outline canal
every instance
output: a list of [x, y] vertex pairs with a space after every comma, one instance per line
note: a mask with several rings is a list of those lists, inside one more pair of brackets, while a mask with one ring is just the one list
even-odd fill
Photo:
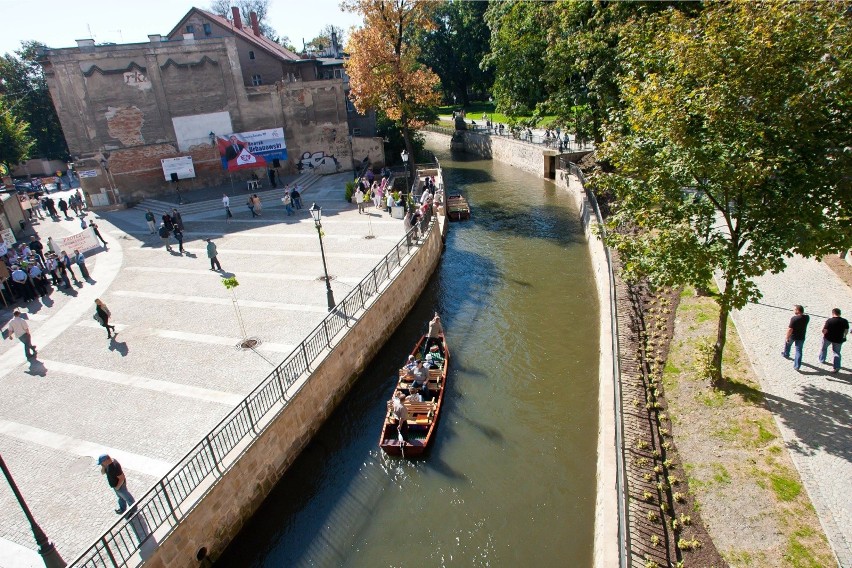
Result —
[[[217, 566], [312, 567], [497, 566], [591, 566], [594, 524], [599, 330], [597, 302], [590, 260], [577, 214], [564, 189], [498, 162], [439, 153], [447, 189], [465, 194], [474, 211], [472, 220], [451, 225], [442, 262], [410, 315], [380, 351], [348, 395], [221, 558]], [[386, 457], [377, 447], [381, 424], [398, 369], [435, 310], [441, 312], [452, 357], [436, 443], [422, 460], [408, 461]]]

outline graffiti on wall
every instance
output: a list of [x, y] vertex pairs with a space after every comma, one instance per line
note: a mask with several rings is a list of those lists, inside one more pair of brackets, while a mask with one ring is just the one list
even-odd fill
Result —
[[329, 155], [322, 151], [315, 152], [304, 152], [296, 165], [299, 173], [312, 173], [327, 174], [340, 172], [341, 164], [334, 155]]

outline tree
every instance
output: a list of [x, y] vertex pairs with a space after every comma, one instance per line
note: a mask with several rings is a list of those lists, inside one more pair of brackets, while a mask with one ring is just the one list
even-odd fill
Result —
[[239, 8], [242, 22], [245, 24], [251, 21], [250, 16], [251, 12], [255, 12], [258, 19], [260, 32], [267, 38], [286, 47], [290, 48], [290, 40], [287, 36], [279, 37], [275, 29], [265, 22], [270, 0], [211, 0], [210, 11], [231, 21], [232, 17], [231, 6]]
[[[420, 50], [412, 40], [418, 31], [432, 29], [431, 10], [433, 3], [414, 0], [349, 0], [342, 4], [345, 10], [362, 14], [364, 26], [354, 31], [348, 44], [349, 59], [345, 64], [350, 80], [351, 96], [356, 109], [362, 113], [370, 109], [381, 111], [401, 128], [407, 154], [415, 156], [411, 132], [433, 120], [434, 112], [431, 108], [440, 103], [439, 78], [419, 61]], [[414, 175], [414, 158], [408, 164]]]
[[552, 4], [547, 2], [529, 2], [521, 0], [510, 0], [503, 2], [490, 2], [485, 14], [487, 24], [491, 31], [490, 52], [482, 61], [482, 66], [494, 72], [494, 95], [497, 101], [497, 111], [510, 115], [528, 115], [540, 103], [545, 102], [547, 94], [542, 72], [546, 68], [547, 34], [553, 22]]
[[621, 54], [624, 71], [619, 82], [625, 108], [607, 134], [601, 154], [616, 171], [595, 176], [593, 183], [616, 194], [616, 213], [607, 221], [612, 229], [607, 242], [621, 253], [627, 278], [646, 276], [655, 284], [705, 286], [716, 272], [722, 284], [716, 301], [721, 305], [712, 362], [714, 383], [722, 379], [722, 360], [729, 312], [761, 297], [753, 279], [765, 273], [783, 271], [786, 258], [795, 254], [817, 257], [852, 246], [852, 196], [849, 173], [852, 169], [852, 38], [847, 3], [755, 3], [736, 1], [711, 4], [694, 18], [673, 9], [657, 15], [622, 38]]
[[5, 165], [6, 171], [11, 172], [13, 167], [27, 159], [34, 142], [28, 133], [29, 125], [25, 122], [15, 117], [12, 108], [3, 97], [0, 97], [0, 164]]
[[424, 32], [417, 38], [422, 51], [421, 61], [433, 70], [440, 78], [444, 94], [445, 101], [456, 99], [466, 106], [469, 102], [469, 95], [471, 91], [483, 93], [491, 90], [494, 75], [490, 69], [482, 69], [479, 64], [489, 51], [490, 32], [485, 22], [485, 13], [488, 7], [488, 2], [473, 2], [454, 0], [437, 5], [433, 17], [434, 30]]
[[338, 46], [342, 47], [345, 43], [346, 36], [345, 31], [341, 27], [328, 24], [320, 31], [319, 35], [314, 38], [305, 45], [310, 50], [322, 53], [328, 51], [332, 46], [332, 34], [336, 35]]
[[14, 109], [16, 115], [29, 125], [29, 135], [33, 137], [35, 142], [32, 148], [32, 155], [49, 159], [68, 160], [69, 154], [63, 132], [43, 74], [43, 67], [38, 63], [39, 53], [47, 46], [35, 41], [22, 42], [22, 47], [13, 54], [5, 54], [0, 60], [0, 96], [5, 97], [8, 105]]

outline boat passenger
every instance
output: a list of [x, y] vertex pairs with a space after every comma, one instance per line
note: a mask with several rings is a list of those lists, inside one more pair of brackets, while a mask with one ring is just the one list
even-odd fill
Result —
[[440, 352], [440, 345], [435, 344], [430, 347], [429, 352], [426, 356], [427, 361], [431, 362], [431, 365], [437, 368], [442, 368], [444, 363], [444, 358]]
[[420, 392], [413, 387], [413, 386], [409, 388], [409, 394], [404, 401], [408, 402], [417, 403], [423, 402], [423, 398]]
[[414, 355], [409, 355], [408, 358], [407, 362], [404, 366], [404, 369], [408, 370], [413, 372], [416, 366], [416, 361]]

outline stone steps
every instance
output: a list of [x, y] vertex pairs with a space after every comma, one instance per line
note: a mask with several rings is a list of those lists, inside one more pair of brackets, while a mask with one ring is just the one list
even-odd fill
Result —
[[[178, 208], [182, 216], [216, 211], [222, 209], [222, 201], [221, 197], [207, 200], [194, 202], [178, 206], [172, 202], [167, 202], [154, 199], [145, 199], [133, 208], [144, 212], [150, 209], [158, 220], [163, 214], [170, 213], [173, 208]], [[254, 191], [264, 202], [276, 202], [284, 196], [284, 189], [280, 187], [273, 189]], [[298, 178], [298, 185], [305, 190], [317, 184], [323, 177], [317, 174], [304, 174]], [[231, 208], [243, 205], [242, 201], [249, 195], [249, 191], [232, 196]]]

